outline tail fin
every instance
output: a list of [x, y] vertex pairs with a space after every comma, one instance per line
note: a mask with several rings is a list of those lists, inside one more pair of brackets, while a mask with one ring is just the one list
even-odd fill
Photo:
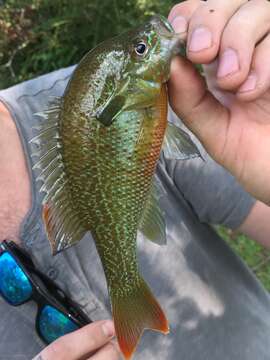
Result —
[[126, 296], [121, 294], [120, 296], [111, 293], [113, 315], [118, 342], [121, 350], [126, 360], [131, 359], [144, 329], [152, 329], [161, 332], [165, 334], [169, 333], [169, 327], [167, 319], [160, 306], [143, 279], [140, 279], [140, 283], [134, 290], [129, 292]]

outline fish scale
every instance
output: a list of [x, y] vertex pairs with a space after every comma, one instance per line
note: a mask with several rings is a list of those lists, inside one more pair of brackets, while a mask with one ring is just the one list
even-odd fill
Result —
[[45, 192], [43, 203], [43, 218], [48, 238], [54, 254], [78, 243], [88, 230], [93, 236], [104, 270], [110, 295], [117, 339], [121, 350], [126, 359], [131, 359], [143, 330], [147, 327], [167, 334], [169, 330], [168, 322], [162, 309], [139, 272], [136, 247], [137, 233], [140, 229], [147, 239], [160, 243], [166, 242], [166, 224], [164, 215], [158, 204], [158, 197], [165, 192], [154, 176], [162, 145], [165, 156], [183, 159], [198, 156], [198, 151], [187, 134], [167, 122], [167, 93], [166, 82], [169, 77], [169, 70], [172, 57], [180, 48], [181, 41], [174, 33], [166, 19], [157, 16], [144, 25], [127, 33], [106, 41], [88, 53], [81, 61], [74, 72], [62, 98], [56, 99], [49, 110], [40, 116], [45, 120], [39, 134], [31, 141], [39, 149], [34, 156], [40, 156], [34, 167], [41, 170], [38, 179], [44, 181], [41, 190]]

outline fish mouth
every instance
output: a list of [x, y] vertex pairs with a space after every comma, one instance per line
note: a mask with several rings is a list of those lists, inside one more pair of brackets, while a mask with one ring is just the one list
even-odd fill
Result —
[[175, 33], [173, 28], [169, 21], [163, 16], [161, 15], [156, 15], [151, 18], [151, 23], [156, 29], [156, 31], [161, 32], [165, 34], [171, 34]]
[[181, 49], [183, 45], [183, 33], [176, 33], [173, 28], [169, 21], [164, 17], [160, 15], [155, 15], [157, 16], [152, 17], [151, 22], [152, 26], [154, 27], [156, 31], [162, 39], [163, 43], [167, 43], [167, 47], [170, 51], [172, 55], [174, 55], [178, 54]]
[[168, 20], [168, 19], [161, 15], [156, 15], [152, 17], [150, 22], [157, 32], [161, 35], [169, 38], [176, 37], [176, 36], [182, 38], [183, 40], [183, 35], [184, 37], [185, 33], [176, 33], [173, 28], [171, 24]]

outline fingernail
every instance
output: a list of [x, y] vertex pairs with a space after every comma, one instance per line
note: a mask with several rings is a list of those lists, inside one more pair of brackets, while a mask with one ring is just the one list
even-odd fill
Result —
[[257, 76], [256, 74], [252, 72], [248, 77], [247, 79], [242, 85], [239, 89], [238, 92], [246, 92], [254, 90], [256, 86], [257, 82]]
[[229, 49], [225, 50], [221, 57], [217, 74], [218, 77], [224, 77], [230, 74], [232, 74], [238, 71], [239, 69], [239, 63], [238, 56], [235, 50], [228, 48]]
[[171, 22], [171, 24], [173, 28], [176, 33], [182, 33], [187, 31], [187, 21], [184, 17], [180, 16], [176, 16]]
[[112, 321], [108, 321], [103, 324], [102, 325], [102, 329], [106, 337], [111, 338], [115, 333], [114, 325]]
[[193, 52], [197, 52], [208, 48], [211, 47], [212, 43], [212, 34], [210, 30], [204, 27], [198, 27], [193, 31], [189, 45], [189, 51]]

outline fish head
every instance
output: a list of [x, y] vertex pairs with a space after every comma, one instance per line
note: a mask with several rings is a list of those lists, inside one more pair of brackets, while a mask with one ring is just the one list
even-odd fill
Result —
[[64, 102], [69, 107], [80, 105], [80, 112], [91, 118], [103, 118], [102, 122], [108, 126], [121, 111], [144, 108], [155, 104], [160, 93], [161, 85], [169, 79], [171, 58], [182, 50], [182, 41], [180, 36], [175, 33], [166, 18], [159, 16], [155, 16], [144, 24], [103, 42], [86, 54], [77, 67], [66, 89]]
[[175, 33], [172, 27], [165, 17], [164, 17], [158, 15], [151, 18], [148, 22], [136, 29], [134, 29], [125, 34], [122, 43], [126, 47], [125, 51], [129, 60], [124, 71], [128, 73], [130, 77], [153, 82], [164, 83], [169, 79], [170, 69], [170, 64], [173, 56], [180, 52], [183, 43], [179, 35]]

